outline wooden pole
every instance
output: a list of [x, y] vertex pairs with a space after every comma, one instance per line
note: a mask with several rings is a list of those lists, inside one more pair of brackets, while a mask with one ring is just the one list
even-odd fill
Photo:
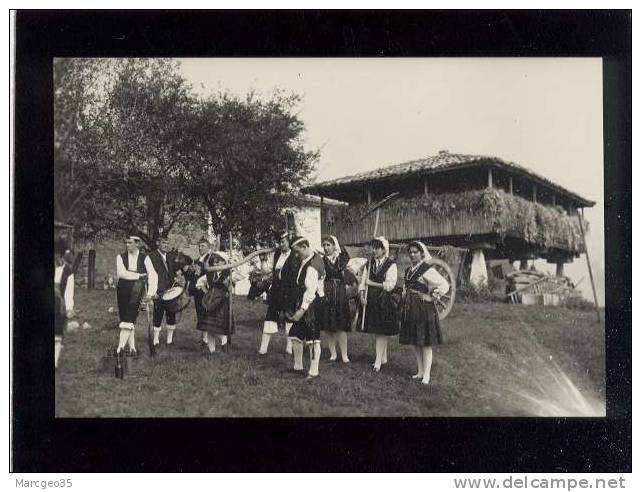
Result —
[[[232, 280], [233, 276], [230, 268], [229, 275], [229, 302], [228, 325], [228, 342], [230, 348], [231, 346], [231, 335], [233, 323], [232, 319], [233, 313], [233, 284]], [[233, 240], [231, 230], [229, 233], [229, 263], [232, 264], [232, 248]]]
[[513, 195], [513, 177], [511, 176], [509, 176], [509, 191], [510, 195]]
[[598, 304], [596, 291], [591, 264], [588, 252], [587, 242], [586, 242], [584, 229], [583, 224], [583, 207], [580, 213], [577, 212], [581, 232], [584, 243], [586, 259], [587, 260], [588, 270], [592, 288], [597, 319], [599, 323], [601, 322], [599, 308]]
[[493, 180], [492, 169], [490, 168], [488, 168], [488, 185], [487, 183], [488, 188], [492, 188], [493, 186]]
[[424, 197], [428, 198], [428, 178], [426, 174], [424, 177]]
[[[373, 235], [374, 238], [377, 237], [379, 221], [380, 213], [380, 208], [377, 208], [376, 211], [374, 232]], [[369, 276], [372, 262], [374, 261], [374, 253], [372, 252], [370, 259], [367, 266], [366, 277], [366, 282], [369, 280]], [[361, 321], [361, 331], [364, 331], [364, 327], [367, 305], [366, 303], [363, 307], [363, 315]], [[368, 288], [367, 282], [365, 288], [364, 294], [365, 300], [367, 300]]]

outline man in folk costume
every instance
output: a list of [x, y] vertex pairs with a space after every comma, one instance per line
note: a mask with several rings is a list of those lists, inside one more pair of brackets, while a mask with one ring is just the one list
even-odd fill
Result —
[[404, 293], [401, 311], [400, 344], [413, 346], [417, 362], [417, 373], [412, 378], [421, 380], [423, 384], [429, 384], [432, 364], [432, 346], [442, 343], [443, 339], [438, 312], [434, 302], [441, 296], [446, 294], [450, 288], [448, 281], [434, 268], [430, 266], [429, 261], [431, 256], [425, 244], [419, 241], [411, 241], [408, 246], [408, 251], [411, 263], [405, 273]]
[[292, 344], [294, 359], [294, 371], [303, 371], [303, 344], [307, 344], [310, 348], [312, 355], [307, 379], [319, 377], [319, 365], [321, 353], [320, 336], [320, 327], [317, 322], [315, 313], [317, 304], [323, 295], [323, 283], [325, 274], [323, 261], [319, 256], [310, 246], [309, 240], [303, 237], [297, 237], [292, 240], [292, 247], [301, 260], [296, 279], [296, 311], [287, 315], [293, 324], [289, 333]]
[[[387, 349], [389, 337], [398, 335], [399, 331], [398, 326], [397, 309], [391, 294], [397, 283], [397, 268], [395, 263], [389, 256], [389, 244], [386, 238], [380, 236], [371, 241], [374, 254], [373, 260], [368, 260], [367, 267], [359, 285], [362, 307], [361, 316], [365, 316], [364, 325], [364, 332], [375, 335], [376, 358], [373, 367], [376, 372], [381, 371], [381, 366], [387, 363]], [[366, 272], [369, 271], [369, 278]]]
[[155, 279], [149, 278], [149, 297], [158, 301], [154, 302], [153, 323], [153, 330], [154, 334], [153, 343], [156, 348], [160, 345], [159, 337], [162, 327], [163, 318], [165, 318], [167, 331], [166, 342], [167, 347], [173, 347], [173, 337], [177, 322], [177, 314], [167, 311], [164, 304], [160, 299], [165, 292], [177, 284], [182, 283], [182, 270], [176, 269], [175, 254], [169, 250], [169, 240], [165, 237], [160, 237], [157, 243], [157, 249], [148, 254], [156, 274]]
[[267, 353], [270, 340], [272, 335], [278, 332], [279, 323], [284, 323], [287, 340], [286, 352], [292, 354], [292, 343], [289, 337], [292, 322], [284, 318], [285, 312], [293, 312], [296, 308], [296, 277], [301, 260], [291, 251], [289, 234], [286, 230], [278, 234], [279, 248], [276, 252], [273, 259], [272, 280], [268, 298], [268, 308], [263, 326], [263, 333], [258, 354], [263, 355]]
[[74, 275], [71, 268], [64, 258], [67, 251], [67, 243], [65, 239], [60, 239], [55, 242], [54, 299], [54, 366], [57, 368], [62, 345], [63, 337], [67, 322], [67, 319], [73, 317], [74, 309]]
[[[139, 313], [141, 301], [145, 295], [146, 279], [150, 284], [157, 285], [156, 273], [149, 257], [140, 252], [141, 239], [137, 236], [132, 235], [125, 239], [127, 251], [116, 257], [116, 269], [118, 281], [116, 291], [120, 321], [119, 326], [120, 330], [119, 341], [117, 349], [118, 354], [128, 345], [132, 355], [138, 355], [135, 346], [135, 324]], [[151, 298], [148, 294], [146, 301]]]

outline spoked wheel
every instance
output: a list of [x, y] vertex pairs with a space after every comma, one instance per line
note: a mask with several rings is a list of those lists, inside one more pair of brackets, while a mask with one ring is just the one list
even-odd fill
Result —
[[446, 279], [450, 286], [449, 290], [446, 294], [441, 296], [440, 299], [435, 300], [435, 305], [441, 321], [448, 316], [454, 304], [456, 293], [456, 280], [450, 267], [446, 262], [438, 258], [433, 257], [428, 262], [429, 265], [434, 268]]

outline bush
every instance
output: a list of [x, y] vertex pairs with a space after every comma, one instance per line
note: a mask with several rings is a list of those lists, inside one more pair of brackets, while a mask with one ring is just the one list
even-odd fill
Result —
[[491, 276], [486, 285], [478, 286], [471, 284], [464, 285], [457, 288], [456, 296], [456, 300], [461, 302], [472, 303], [504, 302], [505, 298], [505, 281]]
[[582, 297], [578, 296], [571, 296], [565, 298], [560, 305], [567, 308], [580, 311], [594, 311], [595, 307], [594, 303]]

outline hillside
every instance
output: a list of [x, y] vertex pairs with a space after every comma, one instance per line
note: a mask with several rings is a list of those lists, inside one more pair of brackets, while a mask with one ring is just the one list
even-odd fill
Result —
[[[349, 334], [351, 364], [330, 363], [325, 348], [320, 368], [321, 377], [310, 382], [290, 372], [291, 360], [284, 355], [284, 338], [275, 336], [266, 358], [255, 355], [266, 305], [259, 301], [251, 302], [239, 297], [235, 298], [238, 326], [231, 353], [217, 352], [211, 360], [204, 356], [198, 344], [193, 307], [189, 307], [175, 336], [176, 347], [170, 352], [163, 350], [154, 362], [148, 359], [145, 328], [137, 331], [137, 346], [145, 353], [123, 381], [115, 379], [112, 372], [99, 372], [100, 359], [117, 340], [117, 315], [108, 313], [108, 308], [115, 305], [115, 291], [83, 291], [75, 293], [80, 322], [88, 321], [93, 328], [66, 334], [59, 368], [56, 373], [56, 417], [210, 417], [233, 416], [515, 416], [600, 415], [604, 413], [605, 389], [604, 327], [596, 322], [594, 312], [573, 311], [563, 308], [537, 308], [517, 305], [457, 303], [449, 317], [443, 323], [448, 342], [435, 350], [431, 385], [426, 387], [409, 378], [415, 372], [415, 360], [410, 348], [399, 346], [396, 338], [390, 345], [388, 363], [378, 375], [371, 370], [375, 343], [370, 336], [358, 333]], [[142, 312], [139, 324], [145, 319]]]

